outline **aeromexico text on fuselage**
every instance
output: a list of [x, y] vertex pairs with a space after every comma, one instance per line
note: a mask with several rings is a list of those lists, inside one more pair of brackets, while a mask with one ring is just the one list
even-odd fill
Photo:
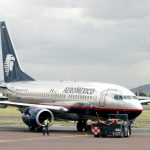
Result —
[[[80, 94], [78, 95], [85, 94], [90, 95], [94, 94], [95, 90], [96, 92], [95, 88], [90, 88], [76, 87], [65, 87], [63, 91], [63, 93], [70, 94]], [[17, 88], [16, 91], [21, 91], [26, 92], [29, 90], [27, 89], [23, 89]], [[54, 90], [56, 89], [52, 88], [49, 90], [51, 94], [52, 93], [56, 91]]]
[[94, 93], [95, 91], [95, 89], [94, 88], [90, 88], [76, 87], [66, 87], [64, 90], [65, 93], [74, 94], [90, 94], [90, 95]]

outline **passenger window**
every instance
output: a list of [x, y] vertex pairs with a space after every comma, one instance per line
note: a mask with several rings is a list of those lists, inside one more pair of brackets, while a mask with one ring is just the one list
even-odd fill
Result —
[[124, 98], [120, 95], [119, 94], [119, 99], [122, 100]]

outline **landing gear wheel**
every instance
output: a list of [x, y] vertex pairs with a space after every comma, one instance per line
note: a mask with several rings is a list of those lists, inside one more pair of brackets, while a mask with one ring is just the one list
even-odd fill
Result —
[[39, 127], [29, 126], [29, 130], [33, 132], [35, 132], [42, 131], [42, 127]]
[[31, 131], [35, 131], [35, 127], [33, 126], [29, 126], [29, 130]]
[[100, 136], [100, 134], [96, 135], [94, 135], [94, 137], [99, 138]]
[[125, 134], [124, 128], [121, 129], [120, 137], [123, 138]]
[[78, 121], [77, 124], [76, 128], [77, 126], [77, 131], [80, 132], [84, 131], [83, 130], [83, 128], [84, 126], [82, 121]]
[[129, 135], [131, 135], [132, 131], [131, 130], [131, 126], [129, 126]]
[[129, 137], [130, 135], [129, 127], [128, 127], [126, 132], [125, 137]]

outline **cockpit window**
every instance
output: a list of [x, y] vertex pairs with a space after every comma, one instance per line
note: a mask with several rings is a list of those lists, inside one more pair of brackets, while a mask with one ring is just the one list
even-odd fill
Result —
[[118, 100], [123, 100], [123, 98], [120, 91], [111, 89], [109, 89], [107, 95], [109, 98], [115, 100], [113, 99]]
[[122, 97], [124, 98], [122, 99], [132, 99], [132, 96], [128, 95], [126, 95]]
[[127, 100], [137, 99], [137, 97], [133, 95], [122, 95], [122, 92], [118, 90], [113, 89], [109, 89], [106, 95], [104, 96], [107, 96], [107, 99], [111, 99], [120, 100], [124, 100], [122, 99]]
[[132, 96], [133, 99], [137, 99], [137, 97], [136, 96]]
[[114, 95], [114, 99], [118, 100], [122, 100], [124, 98], [120, 95]]

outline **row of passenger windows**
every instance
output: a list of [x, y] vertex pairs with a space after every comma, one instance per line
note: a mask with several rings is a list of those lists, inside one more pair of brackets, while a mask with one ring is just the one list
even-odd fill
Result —
[[66, 99], [68, 97], [69, 100], [75, 100], [73, 99], [81, 100], [85, 100], [83, 99], [88, 100], [97, 99], [97, 96], [93, 96], [83, 95], [78, 95], [68, 94], [70, 95], [66, 94], [54, 93], [50, 93], [42, 92], [44, 93], [40, 92], [16, 92], [15, 94], [18, 96], [26, 96], [24, 97], [28, 96], [26, 97], [30, 96], [39, 97], [43, 97], [47, 98], [45, 97], [49, 98], [62, 99]]
[[77, 99], [81, 100], [84, 99], [88, 100], [97, 99], [97, 97], [96, 96], [92, 96], [82, 95], [70, 95], [69, 94], [68, 99]]
[[16, 92], [15, 94], [18, 96], [28, 96], [41, 97], [53, 97], [51, 96], [55, 94], [50, 93], [42, 92]]

